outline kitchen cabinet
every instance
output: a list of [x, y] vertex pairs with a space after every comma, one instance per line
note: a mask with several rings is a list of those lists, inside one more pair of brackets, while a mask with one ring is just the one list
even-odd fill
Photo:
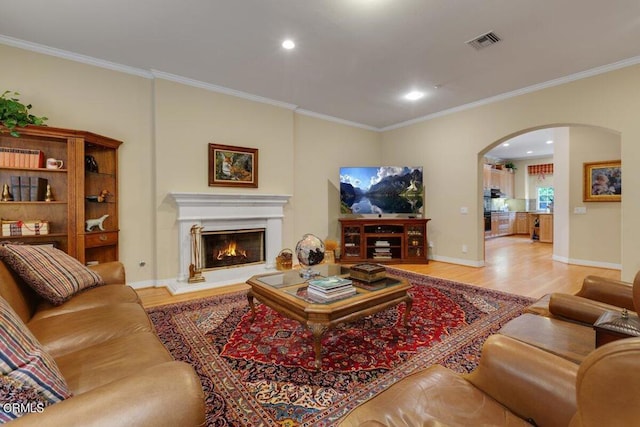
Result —
[[553, 243], [553, 214], [549, 213], [529, 213], [530, 233], [532, 240], [536, 240], [545, 243]]
[[483, 190], [498, 189], [504, 194], [506, 198], [514, 198], [514, 190], [515, 186], [514, 173], [507, 170], [493, 168], [492, 165], [485, 164], [483, 168]]
[[529, 234], [529, 217], [528, 213], [524, 212], [517, 212], [516, 215], [516, 227], [515, 233], [518, 234], [525, 234], [523, 235]]
[[491, 231], [489, 237], [497, 237], [511, 235], [515, 233], [516, 212], [491, 212]]

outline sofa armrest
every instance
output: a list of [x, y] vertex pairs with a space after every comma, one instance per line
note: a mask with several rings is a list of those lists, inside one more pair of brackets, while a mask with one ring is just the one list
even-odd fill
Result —
[[537, 425], [552, 426], [567, 426], [576, 410], [576, 396], [575, 387], [578, 369], [577, 364], [525, 343], [497, 334], [489, 337], [483, 346], [479, 366], [471, 373], [464, 377], [481, 390], [524, 419], [532, 419]]
[[113, 261], [109, 262], [101, 263], [94, 265], [88, 267], [101, 276], [105, 283], [106, 284], [126, 284], [126, 278], [124, 265], [118, 261]]
[[115, 426], [129, 427], [134, 426], [195, 426], [204, 425], [205, 421], [204, 395], [198, 376], [190, 365], [182, 362], [167, 362], [146, 369], [140, 373], [110, 383], [73, 397], [48, 407], [42, 412], [25, 415], [13, 421], [11, 425], [22, 426]]
[[608, 311], [623, 311], [621, 307], [582, 297], [578, 296], [559, 293], [555, 293], [551, 295], [549, 302], [549, 312], [555, 316], [557, 316], [584, 324], [593, 325], [602, 314]]
[[597, 301], [614, 306], [629, 309], [627, 310], [635, 311], [633, 300], [633, 288], [631, 284], [626, 282], [597, 276], [590, 275], [583, 280], [582, 288], [574, 295], [595, 301]]

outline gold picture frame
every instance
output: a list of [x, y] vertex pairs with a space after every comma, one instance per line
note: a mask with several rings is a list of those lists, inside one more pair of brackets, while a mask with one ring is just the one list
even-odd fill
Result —
[[258, 149], [224, 145], [209, 143], [208, 162], [209, 168], [208, 172], [209, 186], [232, 187], [243, 187], [258, 188]]
[[604, 161], [584, 163], [583, 201], [588, 202], [620, 202], [622, 194], [621, 160], [614, 160], [610, 161]]

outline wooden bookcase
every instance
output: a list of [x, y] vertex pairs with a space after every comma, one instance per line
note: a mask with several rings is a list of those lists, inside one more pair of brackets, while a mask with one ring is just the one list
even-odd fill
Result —
[[430, 219], [399, 219], [340, 219], [341, 227], [341, 251], [340, 262], [347, 264], [363, 262], [386, 263], [428, 263], [427, 252], [428, 248], [427, 229], [427, 224]]
[[[0, 148], [40, 150], [45, 158], [54, 158], [63, 161], [62, 169], [54, 169], [14, 166], [0, 166], [0, 186], [10, 185], [13, 176], [44, 178], [49, 184], [53, 201], [0, 201], [0, 215], [3, 220], [36, 220], [49, 222], [49, 234], [33, 236], [0, 236], [1, 240], [31, 243], [51, 243], [84, 263], [113, 261], [118, 259], [118, 149], [122, 142], [117, 140], [88, 132], [42, 126], [30, 126], [19, 129], [20, 137], [12, 137], [5, 131], [0, 134]], [[103, 223], [104, 230], [95, 229], [89, 232], [85, 227], [85, 220], [98, 218], [104, 215], [109, 215]], [[98, 166], [98, 172], [88, 171], [85, 167], [85, 156], [93, 156]], [[96, 202], [95, 197], [103, 190], [107, 190], [109, 194], [103, 203]]]

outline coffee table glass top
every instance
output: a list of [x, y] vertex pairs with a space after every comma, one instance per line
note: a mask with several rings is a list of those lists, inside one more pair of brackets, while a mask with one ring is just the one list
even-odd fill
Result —
[[[289, 271], [281, 273], [259, 277], [256, 280], [275, 288], [283, 288], [299, 284], [303, 284], [307, 281], [299, 275], [299, 270], [289, 270]], [[336, 264], [320, 264], [322, 265], [313, 266], [312, 270], [318, 272], [320, 276], [324, 276], [324, 277], [345, 275], [349, 273], [349, 268]]]
[[[291, 270], [286, 272], [257, 277], [255, 280], [301, 299], [309, 303], [320, 304], [329, 304], [341, 300], [352, 298], [354, 295], [347, 296], [338, 300], [324, 301], [314, 298], [307, 293], [307, 282], [313, 279], [305, 279], [301, 277], [298, 270]], [[387, 277], [387, 278], [371, 283], [363, 282], [355, 279], [351, 279], [356, 289], [357, 294], [379, 290], [402, 283], [401, 281], [396, 279]], [[321, 264], [312, 268], [320, 274], [313, 278], [336, 276], [341, 276], [349, 278], [350, 268], [337, 264]]]

